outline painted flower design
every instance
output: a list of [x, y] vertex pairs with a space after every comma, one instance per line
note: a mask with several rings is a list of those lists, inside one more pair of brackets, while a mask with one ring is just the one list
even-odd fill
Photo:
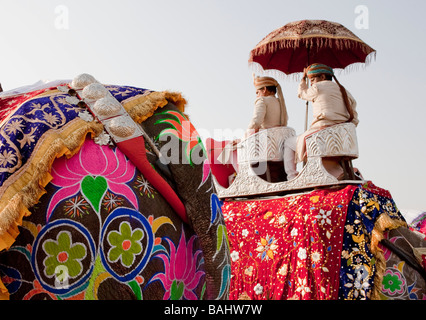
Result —
[[198, 258], [203, 251], [198, 250], [193, 254], [193, 247], [196, 236], [192, 236], [188, 242], [186, 242], [185, 233], [182, 232], [177, 249], [171, 239], [165, 238], [170, 248], [169, 254], [165, 253], [158, 254], [153, 258], [158, 258], [162, 260], [164, 264], [164, 273], [158, 273], [152, 278], [150, 282], [157, 281], [157, 280], [161, 282], [165, 290], [163, 300], [179, 300], [183, 299], [192, 300], [196, 300], [198, 296], [192, 291], [195, 290], [200, 282], [201, 278], [205, 275], [204, 271], [200, 269], [200, 263], [198, 263]]
[[72, 198], [67, 201], [64, 207], [64, 211], [65, 215], [66, 215], [73, 218], [80, 217], [90, 212], [88, 210], [89, 206], [86, 200], [79, 195], [77, 196]]
[[[159, 137], [166, 135], [172, 135], [178, 138], [182, 141], [186, 143], [185, 149], [184, 151], [186, 158], [191, 165], [193, 164], [191, 157], [191, 153], [194, 148], [199, 145], [204, 149], [200, 136], [195, 128], [191, 122], [182, 114], [179, 112], [170, 110], [163, 113], [164, 114], [170, 115], [174, 118], [163, 119], [155, 123], [166, 123], [170, 124], [173, 128], [165, 129], [160, 133]], [[205, 151], [203, 154], [207, 154]]]
[[255, 250], [260, 253], [258, 253], [257, 257], [260, 257], [263, 261], [266, 257], [266, 260], [273, 259], [274, 259], [275, 250], [279, 247], [275, 244], [277, 240], [274, 240], [274, 238], [267, 235], [266, 238], [261, 238], [260, 242], [258, 242], [258, 246]]
[[[195, 164], [201, 164], [202, 159], [202, 179], [198, 189], [206, 183], [211, 174], [211, 168], [209, 160], [205, 157], [207, 153], [201, 139], [199, 134], [193, 125], [186, 116], [179, 112], [170, 110], [160, 114], [170, 115], [171, 117], [167, 119], [162, 119], [156, 122], [156, 124], [166, 123], [172, 126], [172, 127], [161, 131], [158, 137], [159, 139], [163, 136], [171, 135], [181, 140], [185, 145], [184, 154], [187, 161], [192, 167], [194, 164], [194, 160], [191, 153], [197, 146], [201, 147], [203, 152], [200, 159], [195, 159], [201, 162]], [[163, 153], [167, 155], [167, 152]]]
[[142, 252], [142, 246], [141, 241], [143, 238], [144, 234], [142, 230], [138, 228], [132, 230], [130, 224], [124, 221], [120, 224], [119, 228], [119, 232], [115, 231], [111, 231], [108, 235], [108, 241], [112, 246], [108, 252], [108, 259], [112, 262], [116, 262], [120, 259], [122, 264], [127, 267], [130, 267], [134, 261], [134, 257]]
[[143, 196], [147, 194], [148, 198], [154, 198], [155, 191], [154, 187], [150, 184], [148, 180], [146, 179], [141, 175], [136, 178], [136, 183], [134, 187], [135, 188], [139, 190], [139, 194]]
[[47, 277], [51, 277], [55, 275], [58, 267], [63, 266], [66, 268], [67, 274], [68, 277], [73, 278], [79, 275], [82, 270], [81, 260], [86, 257], [86, 247], [81, 243], [72, 243], [72, 237], [70, 233], [66, 231], [61, 231], [57, 236], [56, 240], [46, 240], [43, 244], [43, 249], [47, 255], [44, 261], [45, 269], [44, 271]]
[[399, 295], [403, 293], [404, 292], [405, 284], [405, 278], [404, 280], [399, 272], [395, 272], [390, 269], [387, 269], [383, 277], [382, 284], [382, 291], [393, 296], [397, 294]]
[[63, 200], [76, 195], [79, 191], [96, 212], [99, 213], [102, 201], [108, 190], [116, 194], [121, 195], [129, 200], [136, 209], [138, 209], [138, 203], [136, 195], [126, 183], [132, 180], [135, 174], [136, 167], [129, 161], [119, 149], [113, 150], [107, 146], [100, 146], [90, 139], [86, 139], [79, 152], [71, 158], [62, 157], [56, 160], [52, 167], [52, 185], [62, 188], [55, 193], [50, 202], [47, 211], [47, 219], [48, 221], [55, 207]]

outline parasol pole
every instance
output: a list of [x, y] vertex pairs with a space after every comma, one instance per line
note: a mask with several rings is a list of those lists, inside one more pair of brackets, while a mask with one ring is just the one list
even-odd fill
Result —
[[[304, 129], [305, 133], [307, 131], [308, 121], [308, 115], [309, 103], [310, 102], [306, 101], [306, 105], [305, 120], [305, 124]], [[310, 60], [309, 58], [310, 54], [310, 50], [309, 43], [307, 45], [307, 68], [310, 64]], [[309, 86], [309, 81], [307, 81], [307, 85]]]
[[308, 113], [309, 103], [310, 102], [306, 101], [306, 107], [305, 122], [304, 130], [305, 132], [307, 131], [308, 119]]

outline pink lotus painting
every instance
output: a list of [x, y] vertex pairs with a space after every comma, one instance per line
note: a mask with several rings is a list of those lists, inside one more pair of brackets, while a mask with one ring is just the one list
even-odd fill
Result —
[[138, 202], [135, 194], [127, 183], [133, 179], [136, 170], [135, 167], [125, 156], [119, 149], [112, 149], [107, 146], [100, 146], [90, 139], [86, 139], [78, 154], [69, 159], [64, 156], [56, 160], [52, 167], [52, 179], [51, 183], [55, 186], [60, 188], [51, 199], [48, 207], [46, 219], [48, 221], [57, 204], [64, 200], [81, 192], [86, 201], [90, 204], [94, 211], [99, 214], [101, 203], [108, 190], [114, 194], [121, 195], [129, 200], [136, 210], [138, 207]]

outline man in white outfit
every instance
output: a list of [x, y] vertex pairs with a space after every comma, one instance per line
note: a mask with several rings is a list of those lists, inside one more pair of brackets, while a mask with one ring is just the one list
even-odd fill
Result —
[[[247, 129], [249, 134], [258, 132], [261, 129], [266, 129], [281, 126], [287, 126], [288, 118], [285, 102], [280, 85], [276, 80], [270, 77], [254, 77], [254, 86], [256, 90], [256, 95], [257, 97], [254, 103], [254, 109], [252, 118]], [[278, 99], [276, 96], [277, 93]]]
[[[256, 90], [256, 98], [254, 104], [253, 116], [248, 126], [245, 134], [245, 138], [261, 130], [282, 126], [287, 126], [288, 116], [285, 103], [280, 84], [273, 77], [253, 77], [253, 83]], [[238, 173], [238, 167], [236, 155], [236, 146], [241, 140], [234, 140], [233, 142], [227, 145], [217, 159], [220, 163], [227, 164], [232, 164]], [[283, 174], [282, 163], [279, 169], [272, 168], [273, 172], [277, 171], [278, 174], [272, 173], [273, 177], [279, 179]], [[266, 168], [266, 166], [261, 166], [261, 168]], [[273, 166], [272, 163], [269, 167]]]
[[[304, 100], [311, 101], [313, 108], [313, 120], [309, 129], [301, 135], [286, 140], [284, 151], [284, 160], [285, 170], [287, 174], [287, 180], [293, 179], [297, 176], [296, 163], [303, 161], [306, 157], [306, 151], [305, 138], [313, 133], [330, 126], [341, 123], [347, 122], [351, 122], [358, 125], [358, 115], [356, 111], [356, 102], [352, 95], [337, 81], [332, 68], [322, 64], [315, 63], [311, 65], [304, 70], [304, 75], [299, 85], [298, 92], [298, 97]], [[307, 81], [307, 77], [311, 82], [311, 87], [308, 88]]]

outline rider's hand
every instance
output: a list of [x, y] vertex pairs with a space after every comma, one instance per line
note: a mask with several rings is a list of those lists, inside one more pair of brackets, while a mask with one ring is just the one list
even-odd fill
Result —
[[303, 80], [306, 81], [307, 77], [307, 70], [308, 72], [307, 68], [304, 68], [303, 73]]

